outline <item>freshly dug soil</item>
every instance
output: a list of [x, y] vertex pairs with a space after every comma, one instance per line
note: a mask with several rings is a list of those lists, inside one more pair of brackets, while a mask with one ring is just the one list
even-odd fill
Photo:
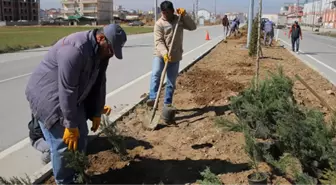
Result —
[[[122, 159], [110, 150], [111, 146], [105, 137], [101, 136], [90, 145], [89, 153], [90, 165], [88, 171], [92, 175], [92, 183], [125, 184], [178, 184], [193, 183], [202, 178], [200, 174], [207, 167], [222, 180], [223, 184], [248, 184], [247, 176], [253, 172], [248, 165], [249, 160], [244, 150], [244, 137], [242, 133], [224, 131], [214, 124], [214, 120], [217, 116], [228, 117], [234, 116], [228, 109], [228, 98], [235, 95], [250, 85], [255, 70], [255, 59], [248, 57], [248, 50], [241, 49], [246, 37], [229, 39], [227, 43], [221, 43], [211, 52], [187, 71], [178, 77], [174, 100], [174, 104], [178, 111], [176, 118], [176, 125], [160, 125], [156, 131], [148, 131], [143, 129], [140, 117], [144, 112], [144, 108], [140, 105], [127, 117], [118, 123], [119, 132], [125, 137], [128, 154], [128, 159]], [[275, 71], [278, 64], [282, 65], [285, 73], [292, 78], [297, 73], [321, 96], [332, 105], [336, 104], [335, 87], [317, 73], [296, 58], [284, 48], [276, 46], [271, 48], [262, 48], [265, 58], [261, 60], [261, 78], [265, 78], [268, 71]], [[296, 99], [302, 104], [319, 108], [329, 116], [329, 112], [320, 103], [300, 82], [296, 81], [294, 87]], [[269, 174], [271, 178], [267, 179], [269, 184], [290, 184], [286, 179], [271, 174], [271, 169], [266, 163], [260, 163], [260, 170]], [[53, 183], [52, 177], [47, 183]]]

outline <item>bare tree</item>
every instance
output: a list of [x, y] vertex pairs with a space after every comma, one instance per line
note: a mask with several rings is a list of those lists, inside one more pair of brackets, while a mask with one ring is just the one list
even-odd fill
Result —
[[262, 9], [262, 0], [259, 0], [259, 5], [258, 22], [258, 31], [257, 48], [257, 53], [256, 70], [256, 88], [260, 87], [259, 86], [259, 82], [260, 60], [261, 55], [262, 57], [261, 41], [260, 42], [261, 34], [261, 25]]

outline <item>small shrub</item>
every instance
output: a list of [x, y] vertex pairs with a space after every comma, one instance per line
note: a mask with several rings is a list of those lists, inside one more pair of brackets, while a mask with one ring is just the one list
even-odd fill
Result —
[[207, 167], [204, 171], [200, 173], [203, 178], [203, 180], [199, 180], [196, 182], [202, 185], [221, 185], [223, 184], [216, 174], [212, 173], [209, 167]]
[[243, 91], [237, 96], [230, 99], [231, 101], [230, 108], [238, 117], [240, 122], [243, 122], [249, 126], [254, 132], [255, 137], [260, 138], [270, 138], [276, 131], [276, 125], [277, 115], [286, 112], [289, 106], [295, 101], [294, 94], [292, 89], [293, 85], [293, 81], [289, 78], [285, 76], [281, 68], [279, 68], [278, 73], [274, 74], [272, 73], [270, 77], [260, 82], [260, 84], [258, 89], [254, 87], [253, 82], [251, 87]]
[[0, 176], [0, 184], [7, 185], [30, 185], [34, 184], [32, 183], [30, 178], [26, 175], [26, 177], [24, 178], [13, 177], [9, 179], [6, 179]]
[[257, 49], [258, 33], [258, 15], [253, 21], [251, 34], [249, 46], [248, 45], [249, 49], [249, 56], [256, 56], [257, 54]]
[[89, 165], [89, 161], [88, 158], [84, 152], [74, 151], [76, 152], [71, 151], [67, 151], [64, 156], [65, 159], [67, 163], [66, 167], [73, 169], [75, 172], [76, 173], [75, 182], [81, 184], [87, 183], [89, 182], [89, 178], [87, 174], [85, 172]]

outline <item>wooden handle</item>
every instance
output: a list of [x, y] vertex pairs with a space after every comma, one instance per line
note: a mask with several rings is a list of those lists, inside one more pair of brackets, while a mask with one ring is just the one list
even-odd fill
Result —
[[315, 97], [319, 99], [322, 104], [329, 109], [329, 110], [334, 112], [334, 109], [320, 96], [303, 80], [297, 73], [295, 76], [309, 91], [310, 89], [310, 91], [314, 96], [315, 94]]

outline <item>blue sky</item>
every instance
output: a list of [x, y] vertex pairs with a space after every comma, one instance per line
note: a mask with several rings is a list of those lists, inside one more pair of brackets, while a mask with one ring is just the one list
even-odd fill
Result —
[[[217, 12], [220, 13], [239, 11], [242, 12], [248, 12], [249, 0], [217, 0]], [[121, 5], [128, 9], [137, 9], [150, 10], [153, 6], [153, 0], [114, 0], [114, 4]], [[280, 8], [284, 2], [296, 2], [296, 0], [263, 0], [263, 7], [264, 13], [278, 13]], [[192, 3], [195, 0], [171, 0], [174, 4], [175, 8], [180, 7], [186, 8], [188, 10], [192, 10]], [[41, 8], [60, 8], [60, 0], [41, 0]], [[204, 8], [209, 10], [214, 11], [215, 0], [199, 0], [200, 4], [199, 8]], [[255, 0], [256, 7], [258, 4], [259, 0]], [[159, 3], [164, 0], [158, 0]]]

